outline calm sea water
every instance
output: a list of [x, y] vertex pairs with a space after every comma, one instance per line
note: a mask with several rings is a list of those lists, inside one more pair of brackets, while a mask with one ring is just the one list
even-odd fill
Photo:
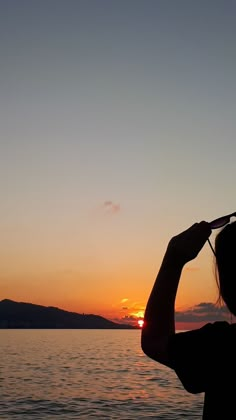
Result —
[[156, 419], [180, 420], [185, 419], [201, 419], [203, 395], [190, 395], [184, 391], [178, 379], [171, 370], [147, 358], [140, 349], [140, 330], [131, 330], [0, 330], [0, 420], [62, 419], [66, 420], [81, 419], [85, 420], [94, 419], [117, 419], [121, 420]]

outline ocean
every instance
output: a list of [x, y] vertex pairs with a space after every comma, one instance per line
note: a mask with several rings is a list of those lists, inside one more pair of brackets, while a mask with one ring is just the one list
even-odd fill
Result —
[[116, 419], [122, 420], [153, 419], [168, 420], [201, 419], [203, 400], [203, 394], [193, 395], [186, 392], [173, 371], [151, 360], [144, 355], [140, 347], [140, 330], [7, 330], [0, 330], [0, 420], [7, 420], [51, 420], [58, 419], [62, 420]]

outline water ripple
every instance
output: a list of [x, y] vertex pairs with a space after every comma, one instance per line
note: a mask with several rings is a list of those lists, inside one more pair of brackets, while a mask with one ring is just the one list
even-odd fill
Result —
[[147, 358], [140, 349], [140, 332], [124, 330], [115, 331], [109, 330], [1, 330], [0, 369], [0, 380], [1, 393], [0, 416], [1, 420], [70, 420], [79, 419], [83, 420], [96, 419], [124, 420], [151, 419], [166, 420], [201, 419], [203, 396], [187, 394], [173, 372]]

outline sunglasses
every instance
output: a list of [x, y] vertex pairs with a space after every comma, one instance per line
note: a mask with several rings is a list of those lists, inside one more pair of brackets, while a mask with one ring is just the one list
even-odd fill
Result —
[[[236, 212], [229, 214], [216, 219], [215, 219], [209, 223], [211, 229], [218, 229], [224, 226], [230, 222], [231, 217], [235, 216], [236, 218]], [[208, 238], [208, 242], [215, 256], [215, 252], [209, 239]]]

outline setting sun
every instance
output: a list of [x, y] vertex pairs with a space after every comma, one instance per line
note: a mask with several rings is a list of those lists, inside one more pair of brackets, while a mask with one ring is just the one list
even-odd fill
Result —
[[144, 321], [145, 320], [142, 319], [138, 320], [138, 324], [140, 328], [142, 328], [144, 323]]

